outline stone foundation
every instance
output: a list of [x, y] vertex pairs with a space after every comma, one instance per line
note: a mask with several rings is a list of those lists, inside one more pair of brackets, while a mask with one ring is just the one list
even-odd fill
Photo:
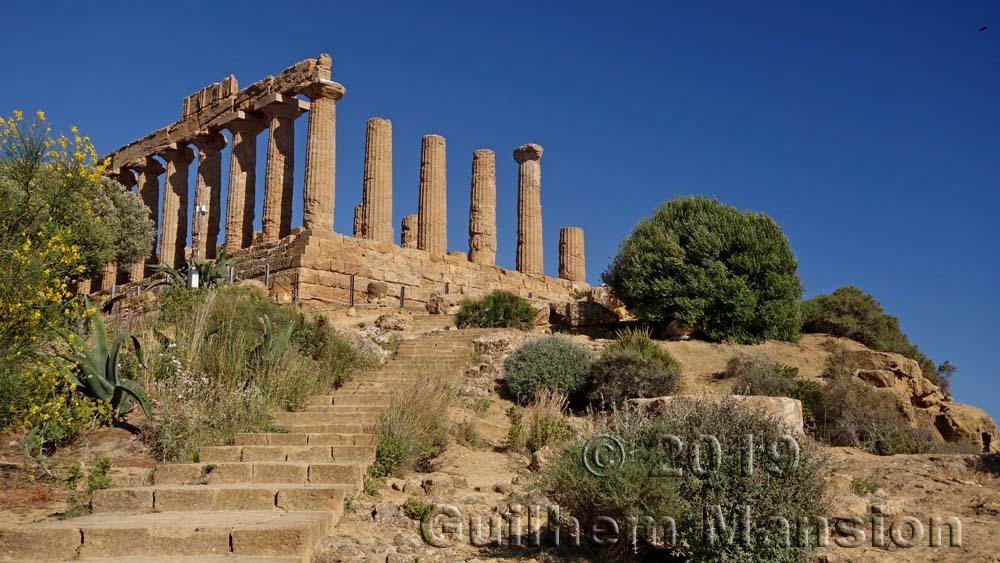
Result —
[[350, 302], [351, 275], [355, 275], [354, 298], [356, 303], [367, 303], [367, 288], [370, 282], [385, 282], [388, 306], [399, 306], [400, 294], [405, 294], [405, 307], [423, 308], [432, 295], [446, 293], [476, 296], [498, 289], [507, 290], [527, 298], [566, 301], [572, 299], [572, 289], [586, 286], [561, 279], [521, 273], [496, 266], [473, 263], [462, 252], [456, 255], [434, 256], [421, 249], [400, 247], [390, 243], [352, 237], [325, 231], [317, 233], [298, 228], [290, 237], [274, 243], [257, 244], [234, 255], [239, 261], [234, 275], [237, 280], [262, 279], [269, 265], [272, 293], [288, 292], [292, 298], [304, 302], [346, 304]]

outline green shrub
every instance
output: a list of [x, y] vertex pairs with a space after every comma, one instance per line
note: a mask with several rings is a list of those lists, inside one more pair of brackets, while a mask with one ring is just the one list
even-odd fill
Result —
[[16, 425], [29, 432], [25, 449], [38, 452], [69, 439], [91, 424], [111, 422], [110, 414], [99, 402], [75, 393], [72, 378], [76, 365], [58, 360], [52, 353], [79, 322], [92, 313], [76, 290], [78, 282], [99, 273], [106, 262], [114, 259], [126, 264], [135, 256], [147, 256], [156, 230], [139, 198], [116, 182], [103, 177], [107, 165], [100, 160], [92, 141], [72, 128], [69, 135], [54, 136], [42, 111], [27, 120], [21, 111], [14, 111], [12, 117], [0, 116], [0, 367], [0, 425]]
[[411, 519], [419, 521], [423, 521], [432, 514], [436, 507], [433, 503], [421, 500], [414, 497], [409, 497], [404, 503], [402, 508], [405, 514]]
[[795, 340], [799, 333], [798, 301], [802, 294], [802, 285], [797, 273], [797, 262], [781, 229], [773, 219], [762, 213], [741, 211], [709, 198], [694, 196], [667, 201], [649, 218], [643, 219], [623, 242], [602, 279], [639, 319], [660, 323], [676, 322], [683, 326], [699, 330], [711, 339], [753, 343], [768, 339]]
[[[707, 401], [689, 400], [671, 402], [658, 414], [641, 413], [634, 410], [617, 410], [597, 428], [597, 433], [617, 436], [626, 455], [621, 463], [604, 463], [599, 471], [589, 471], [583, 460], [595, 452], [585, 439], [574, 443], [558, 454], [536, 483], [560, 509], [578, 519], [586, 530], [600, 517], [610, 517], [621, 524], [635, 518], [640, 524], [635, 547], [629, 537], [601, 555], [620, 560], [674, 560], [690, 562], [775, 562], [804, 563], [811, 560], [813, 549], [807, 545], [787, 547], [775, 541], [781, 537], [780, 529], [767, 518], [782, 515], [795, 527], [799, 518], [828, 516], [825, 494], [829, 472], [827, 459], [812, 442], [799, 443], [798, 463], [793, 463], [792, 449], [784, 440], [785, 429], [776, 420], [740, 407], [733, 401]], [[730, 527], [745, 506], [750, 507], [750, 543], [743, 543], [740, 530], [734, 542], [718, 541], [712, 544], [704, 539], [716, 505]], [[650, 545], [650, 531], [645, 518], [675, 518], [677, 538], [675, 545]], [[748, 471], [748, 434], [754, 436], [754, 470]], [[705, 435], [716, 437], [722, 454], [716, 459]], [[692, 457], [698, 443], [703, 473], [698, 474]], [[676, 435], [684, 446], [680, 456], [666, 436]], [[663, 521], [659, 521], [659, 542], [669, 539]], [[664, 469], [681, 469], [680, 476], [666, 474]], [[776, 445], [777, 457], [767, 453]]]
[[837, 377], [821, 389], [811, 400], [810, 411], [812, 415], [813, 433], [817, 439], [834, 446], [856, 447], [877, 455], [886, 455], [953, 452], [962, 445], [950, 445], [940, 441], [932, 428], [925, 424], [912, 425], [902, 413], [897, 398], [891, 391], [875, 388], [855, 378]]
[[914, 360], [920, 365], [923, 376], [942, 388], [943, 392], [948, 396], [951, 377], [955, 370], [949, 361], [941, 366], [945, 369], [940, 373], [936, 364], [913, 344], [901, 330], [898, 319], [886, 313], [877, 299], [854, 286], [844, 286], [836, 289], [832, 294], [819, 295], [802, 303], [802, 331], [810, 333], [822, 333], [850, 338], [876, 350], [898, 353]]
[[444, 375], [435, 372], [410, 392], [397, 394], [379, 422], [379, 439], [376, 449], [376, 458], [368, 470], [368, 477], [376, 482], [403, 471], [413, 469], [424, 471], [431, 468], [432, 460], [443, 451], [448, 442], [449, 431], [448, 410], [454, 401], [453, 394], [448, 391], [449, 381]]
[[523, 330], [530, 330], [534, 325], [534, 321], [537, 311], [528, 300], [506, 291], [497, 290], [478, 300], [468, 299], [463, 300], [456, 315], [456, 323], [459, 328], [513, 328]]
[[585, 347], [563, 336], [544, 336], [524, 343], [505, 360], [504, 367], [507, 388], [520, 403], [525, 404], [536, 398], [543, 389], [570, 396], [579, 393], [585, 386], [593, 364], [593, 354]]
[[626, 400], [633, 398], [643, 398], [673, 395], [679, 386], [680, 367], [676, 360], [650, 336], [650, 331], [630, 328], [620, 332], [615, 340], [608, 344], [595, 362], [588, 397], [597, 407], [606, 408], [624, 404]]

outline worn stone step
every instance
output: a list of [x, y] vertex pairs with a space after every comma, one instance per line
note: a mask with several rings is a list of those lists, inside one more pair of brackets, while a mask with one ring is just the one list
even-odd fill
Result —
[[203, 485], [259, 483], [263, 484], [288, 483], [342, 484], [356, 486], [360, 486], [367, 464], [358, 462], [315, 462], [257, 462], [253, 463], [233, 462], [223, 463], [167, 464], [156, 467], [152, 475], [152, 485]]
[[334, 414], [380, 414], [384, 410], [376, 406], [360, 405], [339, 405], [335, 406], [331, 404], [321, 404], [309, 405], [304, 409], [296, 412], [324, 412]]
[[298, 424], [286, 426], [286, 429], [293, 433], [371, 433], [375, 431], [377, 424], [374, 422], [370, 424], [353, 424], [331, 423]]
[[389, 406], [395, 394], [374, 395], [365, 393], [366, 394], [356, 394], [334, 395], [332, 399], [332, 405], [345, 406], [351, 405], [356, 406]]
[[297, 425], [306, 424], [372, 424], [378, 421], [380, 415], [375, 413], [335, 413], [320, 411], [303, 411], [299, 412], [274, 412], [269, 417], [272, 423], [282, 427], [293, 428]]
[[93, 493], [91, 507], [94, 513], [121, 512], [137, 513], [150, 512], [233, 511], [261, 511], [278, 510], [303, 512], [310, 511], [332, 512], [339, 517], [342, 513], [344, 497], [352, 490], [349, 486], [339, 485], [288, 484], [241, 484], [237, 485], [170, 485], [98, 490]]
[[327, 535], [336, 522], [336, 515], [328, 512], [240, 511], [218, 511], [134, 514], [102, 513], [67, 520], [46, 522], [13, 528], [0, 528], [0, 554], [7, 559], [60, 560], [95, 559], [105, 557], [121, 557], [133, 561], [140, 556], [296, 556], [308, 559], [321, 539]]
[[350, 445], [359, 446], [374, 446], [378, 441], [378, 436], [371, 433], [242, 433], [235, 436], [235, 445], [240, 446], [247, 446], [251, 445], [262, 446], [313, 446], [317, 445], [344, 446]]
[[199, 450], [199, 461], [203, 463], [250, 462], [321, 462], [374, 461], [374, 447], [370, 445], [361, 446], [351, 445], [306, 445], [300, 446], [248, 445], [246, 446], [222, 446], [204, 447]]
[[379, 406], [367, 405], [343, 405], [321, 404], [319, 405], [309, 405], [304, 410], [298, 412], [311, 412], [335, 414], [348, 415], [365, 415], [370, 414], [379, 415], [383, 413], [385, 409]]

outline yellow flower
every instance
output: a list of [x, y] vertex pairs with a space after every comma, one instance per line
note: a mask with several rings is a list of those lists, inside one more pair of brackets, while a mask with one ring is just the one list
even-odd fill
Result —
[[23, 119], [23, 113], [19, 110], [14, 110], [13, 113], [14, 118], [19, 121]]
[[46, 118], [44, 112], [40, 110], [38, 110], [37, 112], [36, 110], [36, 115], [39, 121], [41, 122], [45, 122]]

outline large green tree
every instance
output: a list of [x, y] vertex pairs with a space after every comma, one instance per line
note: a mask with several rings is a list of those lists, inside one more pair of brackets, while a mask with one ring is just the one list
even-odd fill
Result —
[[623, 242], [602, 279], [631, 312], [643, 320], [660, 323], [675, 322], [682, 326], [695, 329], [712, 339], [751, 343], [769, 339], [793, 340], [798, 337], [800, 325], [798, 303], [803, 291], [797, 272], [797, 262], [779, 225], [767, 214], [739, 210], [707, 197], [687, 196], [667, 201], [648, 218], [643, 219]]

